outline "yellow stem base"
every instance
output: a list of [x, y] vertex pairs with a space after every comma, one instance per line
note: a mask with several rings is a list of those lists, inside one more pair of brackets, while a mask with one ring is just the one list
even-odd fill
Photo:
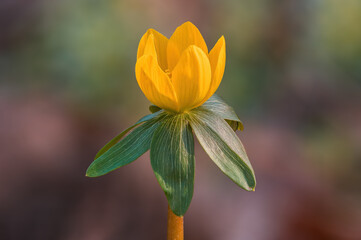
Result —
[[167, 239], [170, 240], [182, 240], [184, 239], [184, 235], [183, 218], [178, 216], [173, 213], [169, 206], [168, 207], [168, 230]]

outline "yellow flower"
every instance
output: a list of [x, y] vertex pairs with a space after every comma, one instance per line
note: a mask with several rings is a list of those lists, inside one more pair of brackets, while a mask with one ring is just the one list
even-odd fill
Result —
[[149, 29], [142, 37], [139, 44], [137, 56], [137, 61], [135, 69], [137, 81], [141, 89], [150, 102], [161, 108], [175, 112], [183, 112], [197, 107], [201, 105], [213, 95], [217, 89], [222, 79], [224, 71], [226, 54], [225, 51], [225, 40], [223, 36], [219, 39], [211, 51], [208, 54], [208, 48], [199, 30], [191, 22], [186, 22], [177, 28], [169, 40], [164, 36], [153, 29]]

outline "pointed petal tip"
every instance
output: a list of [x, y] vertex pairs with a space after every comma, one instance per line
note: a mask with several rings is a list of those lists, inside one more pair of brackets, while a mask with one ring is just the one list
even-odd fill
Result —
[[200, 53], [198, 54], [204, 53], [201, 48], [195, 45], [191, 45], [187, 48], [186, 48], [184, 52], [189, 51], [194, 51]]
[[220, 44], [222, 49], [224, 46], [225, 48], [225, 38], [223, 34], [217, 41], [218, 42], [214, 45], [217, 46], [215, 45]]
[[219, 86], [222, 80], [224, 74], [226, 58], [226, 52], [225, 39], [223, 35], [218, 39], [218, 40], [212, 49], [209, 53], [209, 58], [212, 70], [212, 82], [211, 87], [206, 98], [208, 99], [210, 97], [215, 93]]
[[221, 48], [225, 48], [225, 38], [223, 34], [217, 41], [214, 45], [213, 47], [209, 53], [210, 54], [212, 54], [211, 52], [213, 51], [213, 54], [216, 53], [216, 51], [219, 55], [219, 51], [224, 50]]
[[142, 37], [138, 45], [137, 58], [138, 59], [144, 55], [147, 48], [149, 53], [149, 49], [155, 53], [153, 55], [157, 56], [157, 60], [162, 69], [166, 69], [167, 67], [167, 61], [166, 52], [168, 40], [169, 39], [154, 29], [150, 28], [146, 32]]
[[180, 25], [176, 29], [170, 38], [167, 48], [167, 53], [168, 67], [171, 71], [175, 67], [183, 51], [187, 49], [191, 45], [195, 45], [199, 47], [208, 55], [208, 49], [203, 37], [198, 28], [194, 24], [188, 21]]
[[148, 37], [148, 41], [150, 37], [153, 38], [154, 41], [154, 35], [152, 31], [150, 31]]
[[225, 48], [225, 38], [223, 34], [219, 39], [218, 42], [219, 40], [223, 48], [224, 46]]
[[187, 25], [193, 26], [196, 27], [192, 22], [188, 20], [189, 21], [187, 21], [180, 25], [180, 26]]
[[146, 37], [148, 38], [151, 34], [154, 35], [154, 38], [162, 37], [163, 39], [163, 37], [167, 39], [169, 39], [162, 34], [153, 28], [149, 28], [144, 35], [148, 36]]

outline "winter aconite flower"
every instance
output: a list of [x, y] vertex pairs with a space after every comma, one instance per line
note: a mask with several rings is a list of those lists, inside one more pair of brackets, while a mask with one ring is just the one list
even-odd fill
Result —
[[172, 36], [168, 39], [164, 36], [153, 29], [149, 29], [143, 36], [140, 41], [137, 54], [136, 73], [136, 78], [141, 89], [150, 102], [163, 109], [175, 112], [183, 112], [200, 106], [214, 94], [220, 84], [224, 72], [226, 55], [225, 50], [225, 40], [223, 36], [220, 38], [211, 51], [208, 52], [207, 46], [199, 30], [191, 22], [186, 22], [176, 29]]
[[145, 96], [154, 104], [149, 107], [151, 114], [145, 116], [119, 134], [110, 141], [97, 153], [93, 162], [87, 170], [86, 175], [90, 177], [99, 177], [134, 161], [149, 150], [150, 162], [155, 176], [167, 199], [169, 206], [169, 212], [178, 216], [184, 216], [191, 202], [193, 196], [195, 168], [194, 136], [198, 141], [210, 158], [224, 174], [240, 187], [248, 191], [254, 191], [256, 184], [255, 174], [244, 147], [234, 131], [243, 130], [243, 125], [232, 107], [215, 93], [222, 79], [225, 67], [225, 41], [223, 35], [217, 42], [210, 52], [199, 30], [191, 22], [186, 22], [175, 30], [174, 34], [169, 39], [152, 29], [148, 30], [141, 39], [139, 45], [135, 70], [138, 83]]

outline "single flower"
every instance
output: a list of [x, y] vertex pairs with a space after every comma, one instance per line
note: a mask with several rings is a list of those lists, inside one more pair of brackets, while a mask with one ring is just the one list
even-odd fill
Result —
[[161, 108], [170, 111], [180, 113], [200, 106], [210, 98], [216, 91], [222, 79], [224, 71], [226, 55], [225, 50], [225, 40], [223, 36], [219, 39], [211, 51], [209, 52], [206, 44], [201, 34], [195, 25], [190, 22], [186, 22], [177, 28], [169, 40], [154, 29], [149, 29], [142, 37], [139, 44], [137, 56], [137, 61], [135, 69], [137, 81], [141, 89], [149, 101]]
[[222, 79], [225, 66], [225, 41], [223, 35], [209, 53], [205, 41], [196, 27], [189, 21], [177, 28], [170, 40], [151, 28], [142, 38], [138, 50], [136, 68], [136, 76], [140, 87], [147, 98], [154, 104], [149, 109], [152, 113], [144, 117], [111, 140], [97, 154], [93, 162], [87, 170], [86, 175], [90, 177], [98, 177], [133, 162], [150, 149], [150, 161], [154, 173], [167, 198], [171, 212], [178, 216], [182, 216], [186, 213], [193, 196], [195, 167], [194, 134], [210, 158], [219, 168], [225, 174], [240, 187], [248, 191], [254, 191], [256, 184], [254, 172], [243, 145], [235, 133], [238, 130], [243, 130], [243, 126], [234, 110], [219, 97], [215, 93]]

